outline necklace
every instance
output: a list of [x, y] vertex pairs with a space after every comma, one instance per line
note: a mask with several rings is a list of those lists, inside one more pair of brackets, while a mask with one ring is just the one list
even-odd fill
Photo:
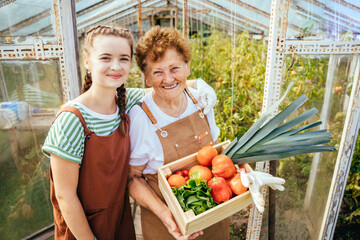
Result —
[[161, 105], [165, 108], [166, 112], [170, 113], [170, 114], [176, 118], [179, 118], [182, 113], [184, 106], [185, 101], [184, 99], [184, 95], [183, 95], [181, 104], [180, 108], [178, 112], [175, 112], [171, 110], [165, 105], [161, 103]]

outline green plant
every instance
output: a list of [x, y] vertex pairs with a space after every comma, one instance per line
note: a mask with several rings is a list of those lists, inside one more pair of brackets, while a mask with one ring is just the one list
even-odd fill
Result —
[[[233, 37], [212, 29], [210, 36], [206, 37], [193, 36], [191, 40], [192, 47], [191, 74], [190, 79], [201, 77], [205, 80], [215, 89], [218, 100], [214, 110], [215, 112], [216, 123], [220, 130], [219, 141], [233, 140], [235, 136], [243, 134], [250, 128], [261, 115], [266, 65], [266, 52], [267, 46], [263, 41], [251, 39], [249, 35], [245, 32]], [[301, 55], [287, 55], [285, 59], [283, 81], [283, 86], [287, 86], [291, 80], [296, 82], [282, 105], [287, 106], [302, 94], [306, 95], [309, 99], [302, 107], [297, 110], [297, 116], [311, 108], [316, 108], [320, 111], [306, 124], [320, 120], [324, 99], [325, 89], [329, 60], [329, 56], [312, 57]], [[290, 158], [291, 161], [281, 159], [278, 163], [278, 176], [286, 178], [286, 194], [279, 195], [278, 207], [285, 210], [294, 208], [302, 209], [314, 154], [309, 154]], [[350, 95], [351, 85], [347, 76], [350, 58], [342, 57], [339, 62], [339, 66], [334, 73], [334, 80], [332, 90], [331, 109], [326, 127], [333, 136], [331, 145], [338, 147], [341, 139], [342, 131], [346, 114], [344, 110], [345, 98]], [[357, 191], [359, 178], [359, 169], [352, 167], [350, 171], [348, 184], [343, 200], [348, 211], [341, 210], [338, 222], [342, 221], [349, 225], [356, 223], [359, 212], [359, 196]], [[318, 191], [327, 195], [326, 189], [331, 179], [334, 166], [337, 152], [331, 152], [322, 155], [323, 164], [319, 166], [319, 175], [322, 179]], [[359, 157], [354, 154], [352, 166], [360, 166]]]

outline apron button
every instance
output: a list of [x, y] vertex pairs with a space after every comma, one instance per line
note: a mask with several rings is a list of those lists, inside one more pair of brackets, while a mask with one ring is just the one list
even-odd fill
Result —
[[196, 139], [199, 137], [195, 136], [195, 140]]
[[178, 144], [175, 144], [175, 147], [178, 147]]

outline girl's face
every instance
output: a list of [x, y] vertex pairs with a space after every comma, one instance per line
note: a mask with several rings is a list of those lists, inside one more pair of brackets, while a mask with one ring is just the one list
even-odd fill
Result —
[[156, 62], [151, 62], [150, 60], [146, 60], [146, 70], [145, 79], [147, 84], [153, 87], [155, 92], [157, 96], [166, 100], [171, 100], [175, 99], [180, 96], [183, 92], [186, 86], [186, 82], [187, 78], [190, 74], [190, 70], [189, 63], [187, 63], [183, 60], [183, 56], [174, 49], [168, 49], [160, 60]]
[[84, 56], [84, 60], [85, 66], [91, 73], [92, 82], [92, 86], [115, 89], [121, 86], [127, 80], [130, 69], [131, 61], [131, 50], [127, 40], [123, 38], [115, 36], [96, 36], [93, 40], [93, 46], [89, 50], [88, 56]]

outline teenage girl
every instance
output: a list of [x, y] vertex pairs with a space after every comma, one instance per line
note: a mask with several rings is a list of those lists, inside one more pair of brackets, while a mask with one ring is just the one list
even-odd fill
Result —
[[133, 51], [133, 38], [130, 31], [126, 29], [106, 26], [97, 26], [87, 31], [84, 42], [84, 63], [87, 70], [82, 94], [64, 106], [61, 110], [53, 124], [43, 146], [43, 151], [50, 155], [51, 199], [53, 206], [55, 230], [55, 239], [109, 239], [135, 239], [135, 234], [126, 186], [130, 149], [130, 145], [128, 132], [129, 122], [127, 111], [145, 93], [139, 89], [130, 89], [127, 93], [130, 100], [126, 106], [125, 91], [124, 84], [128, 77]]

